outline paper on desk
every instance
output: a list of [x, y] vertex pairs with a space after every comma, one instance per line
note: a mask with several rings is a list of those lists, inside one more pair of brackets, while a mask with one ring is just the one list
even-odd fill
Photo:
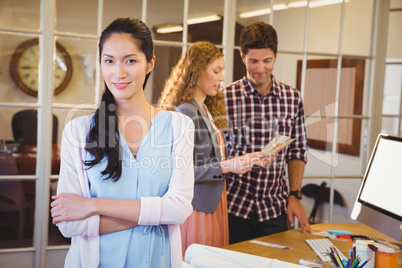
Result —
[[326, 231], [321, 231], [317, 232], [314, 232], [311, 234], [316, 235], [326, 237], [336, 240], [339, 240], [336, 236], [331, 234]]
[[241, 268], [245, 267], [245, 266], [237, 264], [237, 263], [218, 257], [207, 254], [200, 253], [200, 254], [195, 255], [191, 260], [191, 265], [196, 268], [201, 268], [224, 267], [237, 268]]
[[210, 268], [233, 267], [240, 267], [245, 268], [249, 267], [256, 268], [297, 268], [304, 267], [299, 265], [287, 262], [262, 257], [244, 253], [237, 252], [220, 248], [208, 246], [197, 244], [191, 244], [187, 249], [185, 255], [185, 261], [190, 264], [197, 268], [202, 268], [206, 267]]
[[280, 245], [266, 242], [258, 240], [250, 240], [249, 242], [258, 244], [271, 247], [283, 249], [289, 250], [287, 249], [292, 249], [292, 248], [285, 246]]
[[262, 150], [258, 156], [269, 155], [267, 154], [273, 155], [277, 154], [279, 152], [285, 147], [291, 143], [296, 139], [292, 138], [282, 135], [278, 135], [270, 141]]
[[182, 268], [196, 268], [194, 266], [190, 264], [185, 262], [186, 261], [182, 261]]

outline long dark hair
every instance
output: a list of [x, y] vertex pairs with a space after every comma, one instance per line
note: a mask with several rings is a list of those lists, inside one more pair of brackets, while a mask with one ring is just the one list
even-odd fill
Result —
[[[93, 122], [88, 137], [85, 149], [95, 158], [84, 163], [88, 168], [91, 168], [100, 162], [106, 157], [107, 159], [107, 167], [102, 171], [102, 175], [107, 175], [106, 179], [112, 179], [118, 181], [122, 173], [122, 161], [120, 153], [120, 139], [118, 129], [118, 123], [115, 104], [113, 96], [105, 82], [105, 90], [102, 97], [100, 106], [96, 111], [93, 118]], [[150, 30], [143, 22], [137, 19], [125, 18], [118, 18], [106, 27], [100, 36], [99, 47], [99, 60], [100, 62], [104, 43], [114, 34], [129, 34], [135, 39], [138, 47], [145, 55], [148, 63], [152, 61], [154, 54], [154, 46]], [[143, 88], [145, 87], [149, 74], [147, 74], [144, 81]]]

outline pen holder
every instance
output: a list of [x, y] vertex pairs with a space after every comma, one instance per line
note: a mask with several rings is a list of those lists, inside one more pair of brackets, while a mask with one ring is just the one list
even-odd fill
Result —
[[384, 245], [378, 244], [376, 243], [378, 250], [376, 253], [376, 260], [375, 262], [377, 267], [398, 268], [398, 255], [399, 251], [391, 248]]
[[[375, 257], [376, 255], [374, 251], [370, 249], [367, 245], [357, 244], [356, 243], [352, 246], [356, 248], [356, 256], [359, 256], [363, 262], [368, 259], [371, 258], [371, 260], [367, 262], [367, 264], [363, 267], [366, 268], [374, 268], [375, 266]], [[383, 266], [378, 266], [381, 267]]]

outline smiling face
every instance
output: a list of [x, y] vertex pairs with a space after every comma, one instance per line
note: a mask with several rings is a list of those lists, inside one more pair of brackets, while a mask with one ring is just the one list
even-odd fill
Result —
[[201, 95], [205, 97], [208, 96], [215, 96], [219, 90], [223, 81], [224, 81], [224, 77], [223, 72], [225, 67], [224, 58], [220, 57], [208, 65], [204, 73], [200, 78], [198, 82], [197, 95]]
[[271, 82], [271, 76], [276, 58], [276, 56], [273, 51], [269, 48], [264, 48], [260, 49], [249, 49], [246, 55], [242, 54], [242, 59], [246, 67], [248, 80], [249, 80], [258, 92], [260, 89], [264, 90], [268, 87]]
[[152, 70], [154, 66], [154, 58], [149, 62], [147, 62], [145, 54], [141, 51], [137, 45], [137, 40], [127, 34], [113, 34], [103, 43], [101, 58], [101, 71], [106, 84], [114, 97], [115, 101], [127, 99], [130, 99], [138, 93], [143, 91], [142, 87], [145, 79], [146, 74]]

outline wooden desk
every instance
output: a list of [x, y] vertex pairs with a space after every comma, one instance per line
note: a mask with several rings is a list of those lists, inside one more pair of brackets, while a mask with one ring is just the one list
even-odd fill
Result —
[[[263, 237], [257, 238], [256, 240], [287, 246], [293, 249], [287, 250], [264, 246], [246, 241], [230, 245], [223, 247], [226, 249], [260, 256], [289, 262], [298, 264], [300, 259], [304, 258], [315, 259], [320, 259], [310, 248], [305, 241], [307, 239], [318, 239], [323, 237], [307, 233], [303, 233], [298, 229], [293, 229], [287, 231]], [[393, 242], [398, 242], [393, 239], [370, 227], [364, 224], [356, 223], [334, 223], [330, 224], [320, 224], [312, 225], [313, 232], [329, 230], [346, 230], [359, 235], [365, 235], [369, 237], [378, 237]], [[335, 240], [331, 239], [330, 240], [339, 250], [343, 252], [345, 256], [348, 256], [348, 250], [352, 248], [353, 242]], [[401, 254], [400, 252], [398, 267], [402, 267], [402, 261]], [[330, 265], [326, 266], [324, 267], [330, 267]]]

